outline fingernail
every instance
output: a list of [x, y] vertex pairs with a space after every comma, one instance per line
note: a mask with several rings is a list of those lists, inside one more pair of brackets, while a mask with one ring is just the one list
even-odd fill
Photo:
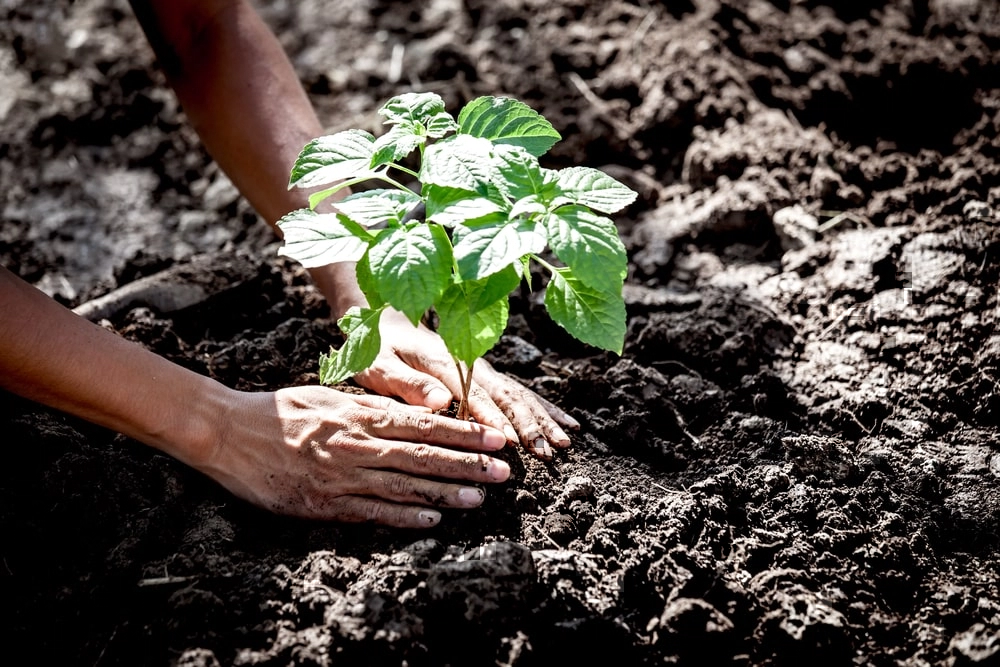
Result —
[[485, 494], [481, 489], [474, 487], [464, 487], [458, 490], [458, 498], [461, 505], [468, 507], [476, 507], [482, 504], [485, 498]]
[[491, 459], [488, 465], [488, 468], [491, 478], [498, 482], [506, 481], [510, 475], [510, 467], [506, 462], [496, 459]]
[[518, 437], [516, 432], [510, 424], [503, 426], [503, 431], [505, 435], [508, 442], [513, 443], [518, 443], [519, 441]]
[[483, 431], [483, 444], [486, 449], [502, 449], [506, 444], [508, 439], [505, 434], [493, 428], [486, 427]]
[[553, 454], [552, 450], [545, 438], [540, 437], [535, 439], [532, 449], [533, 453], [539, 457], [548, 460], [552, 458]]
[[568, 447], [571, 441], [568, 435], [560, 428], [557, 426], [554, 427], [552, 432], [553, 440], [552, 445], [561, 448]]
[[439, 512], [431, 510], [423, 510], [418, 513], [418, 518], [421, 524], [428, 526], [433, 526], [438, 524], [441, 518], [441, 514]]
[[448, 406], [451, 401], [451, 394], [447, 391], [438, 387], [434, 387], [428, 392], [426, 399], [430, 407], [440, 409]]
[[573, 430], [580, 430], [580, 422], [568, 414], [564, 414], [566, 422], [566, 426]]

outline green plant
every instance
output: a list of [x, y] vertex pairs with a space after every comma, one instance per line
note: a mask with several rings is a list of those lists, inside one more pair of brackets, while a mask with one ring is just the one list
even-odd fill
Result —
[[[464, 418], [474, 362], [498, 341], [508, 322], [508, 296], [523, 278], [530, 280], [529, 263], [534, 261], [550, 274], [544, 303], [552, 319], [580, 341], [621, 354], [626, 326], [622, 289], [627, 267], [626, 251], [612, 220], [593, 212], [613, 213], [632, 203], [637, 193], [600, 171], [582, 166], [549, 171], [537, 161], [561, 137], [547, 120], [524, 104], [508, 98], [480, 97], [464, 107], [456, 120], [446, 112], [442, 98], [432, 93], [408, 93], [390, 99], [379, 112], [391, 128], [378, 139], [366, 131], [350, 130], [315, 139], [303, 148], [292, 169], [289, 187], [313, 188], [330, 186], [309, 196], [310, 208], [291, 212], [278, 223], [285, 237], [281, 253], [312, 267], [343, 261], [357, 262], [357, 279], [369, 306], [352, 308], [337, 322], [347, 339], [342, 348], [320, 358], [320, 380], [333, 385], [371, 366], [380, 348], [379, 317], [389, 305], [403, 313], [416, 325], [431, 307], [437, 312], [439, 333], [455, 361], [464, 389], [458, 416]], [[316, 205], [343, 188], [374, 179], [391, 187], [355, 193], [336, 203], [336, 212], [317, 213]], [[419, 195], [393, 178], [397, 171], [421, 181]], [[401, 162], [419, 149], [419, 171], [414, 171]], [[409, 214], [422, 204], [426, 220], [411, 220]], [[540, 256], [550, 247], [560, 267]]]

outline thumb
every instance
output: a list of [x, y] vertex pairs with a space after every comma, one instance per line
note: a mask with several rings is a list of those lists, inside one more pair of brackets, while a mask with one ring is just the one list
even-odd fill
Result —
[[453, 394], [441, 381], [430, 375], [416, 370], [397, 359], [385, 361], [355, 376], [355, 381], [365, 387], [382, 395], [397, 396], [409, 404], [423, 406], [433, 410], [440, 410], [448, 407], [453, 399]]

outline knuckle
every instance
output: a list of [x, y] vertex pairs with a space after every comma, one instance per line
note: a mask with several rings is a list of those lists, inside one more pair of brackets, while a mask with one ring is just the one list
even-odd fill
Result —
[[393, 420], [393, 414], [388, 410], [370, 410], [366, 416], [366, 422], [373, 430], [377, 431], [386, 429], [392, 426]]
[[421, 439], [428, 440], [432, 439], [437, 434], [438, 426], [437, 420], [431, 415], [416, 415], [414, 426]]
[[410, 478], [400, 475], [394, 475], [389, 477], [385, 484], [387, 492], [392, 496], [397, 498], [411, 496], [413, 489], [413, 484]]
[[409, 454], [411, 462], [416, 469], [425, 470], [430, 466], [432, 461], [433, 451], [429, 445], [423, 444], [417, 444], [410, 449]]

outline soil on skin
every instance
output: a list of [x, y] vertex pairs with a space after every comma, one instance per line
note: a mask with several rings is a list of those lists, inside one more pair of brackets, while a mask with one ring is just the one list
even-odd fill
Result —
[[[640, 191], [639, 201], [617, 220], [629, 248], [628, 337], [621, 359], [577, 344], [548, 320], [536, 294], [515, 295], [509, 332], [490, 360], [573, 414], [583, 424], [573, 447], [548, 465], [508, 449], [515, 475], [476, 512], [450, 512], [432, 532], [409, 532], [288, 520], [245, 505], [183, 465], [123, 437], [5, 394], [0, 405], [0, 590], [4, 663], [26, 655], [38, 665], [583, 665], [608, 654], [622, 665], [963, 665], [1000, 663], [1000, 391], [1000, 299], [1000, 4], [991, 0], [933, 0], [862, 3], [797, 1], [364, 0], [340, 3], [259, 1], [260, 13], [277, 32], [330, 131], [358, 127], [382, 132], [375, 110], [391, 95], [410, 90], [438, 91], [453, 111], [477, 95], [514, 95], [547, 116], [564, 136], [545, 164], [599, 167]], [[123, 0], [6, 1], [0, 27], [0, 262], [67, 305], [75, 306], [149, 278], [100, 312], [102, 325], [230, 386], [261, 391], [314, 381], [318, 353], [341, 341], [321, 298], [300, 269], [277, 258], [274, 238], [198, 144]]]

